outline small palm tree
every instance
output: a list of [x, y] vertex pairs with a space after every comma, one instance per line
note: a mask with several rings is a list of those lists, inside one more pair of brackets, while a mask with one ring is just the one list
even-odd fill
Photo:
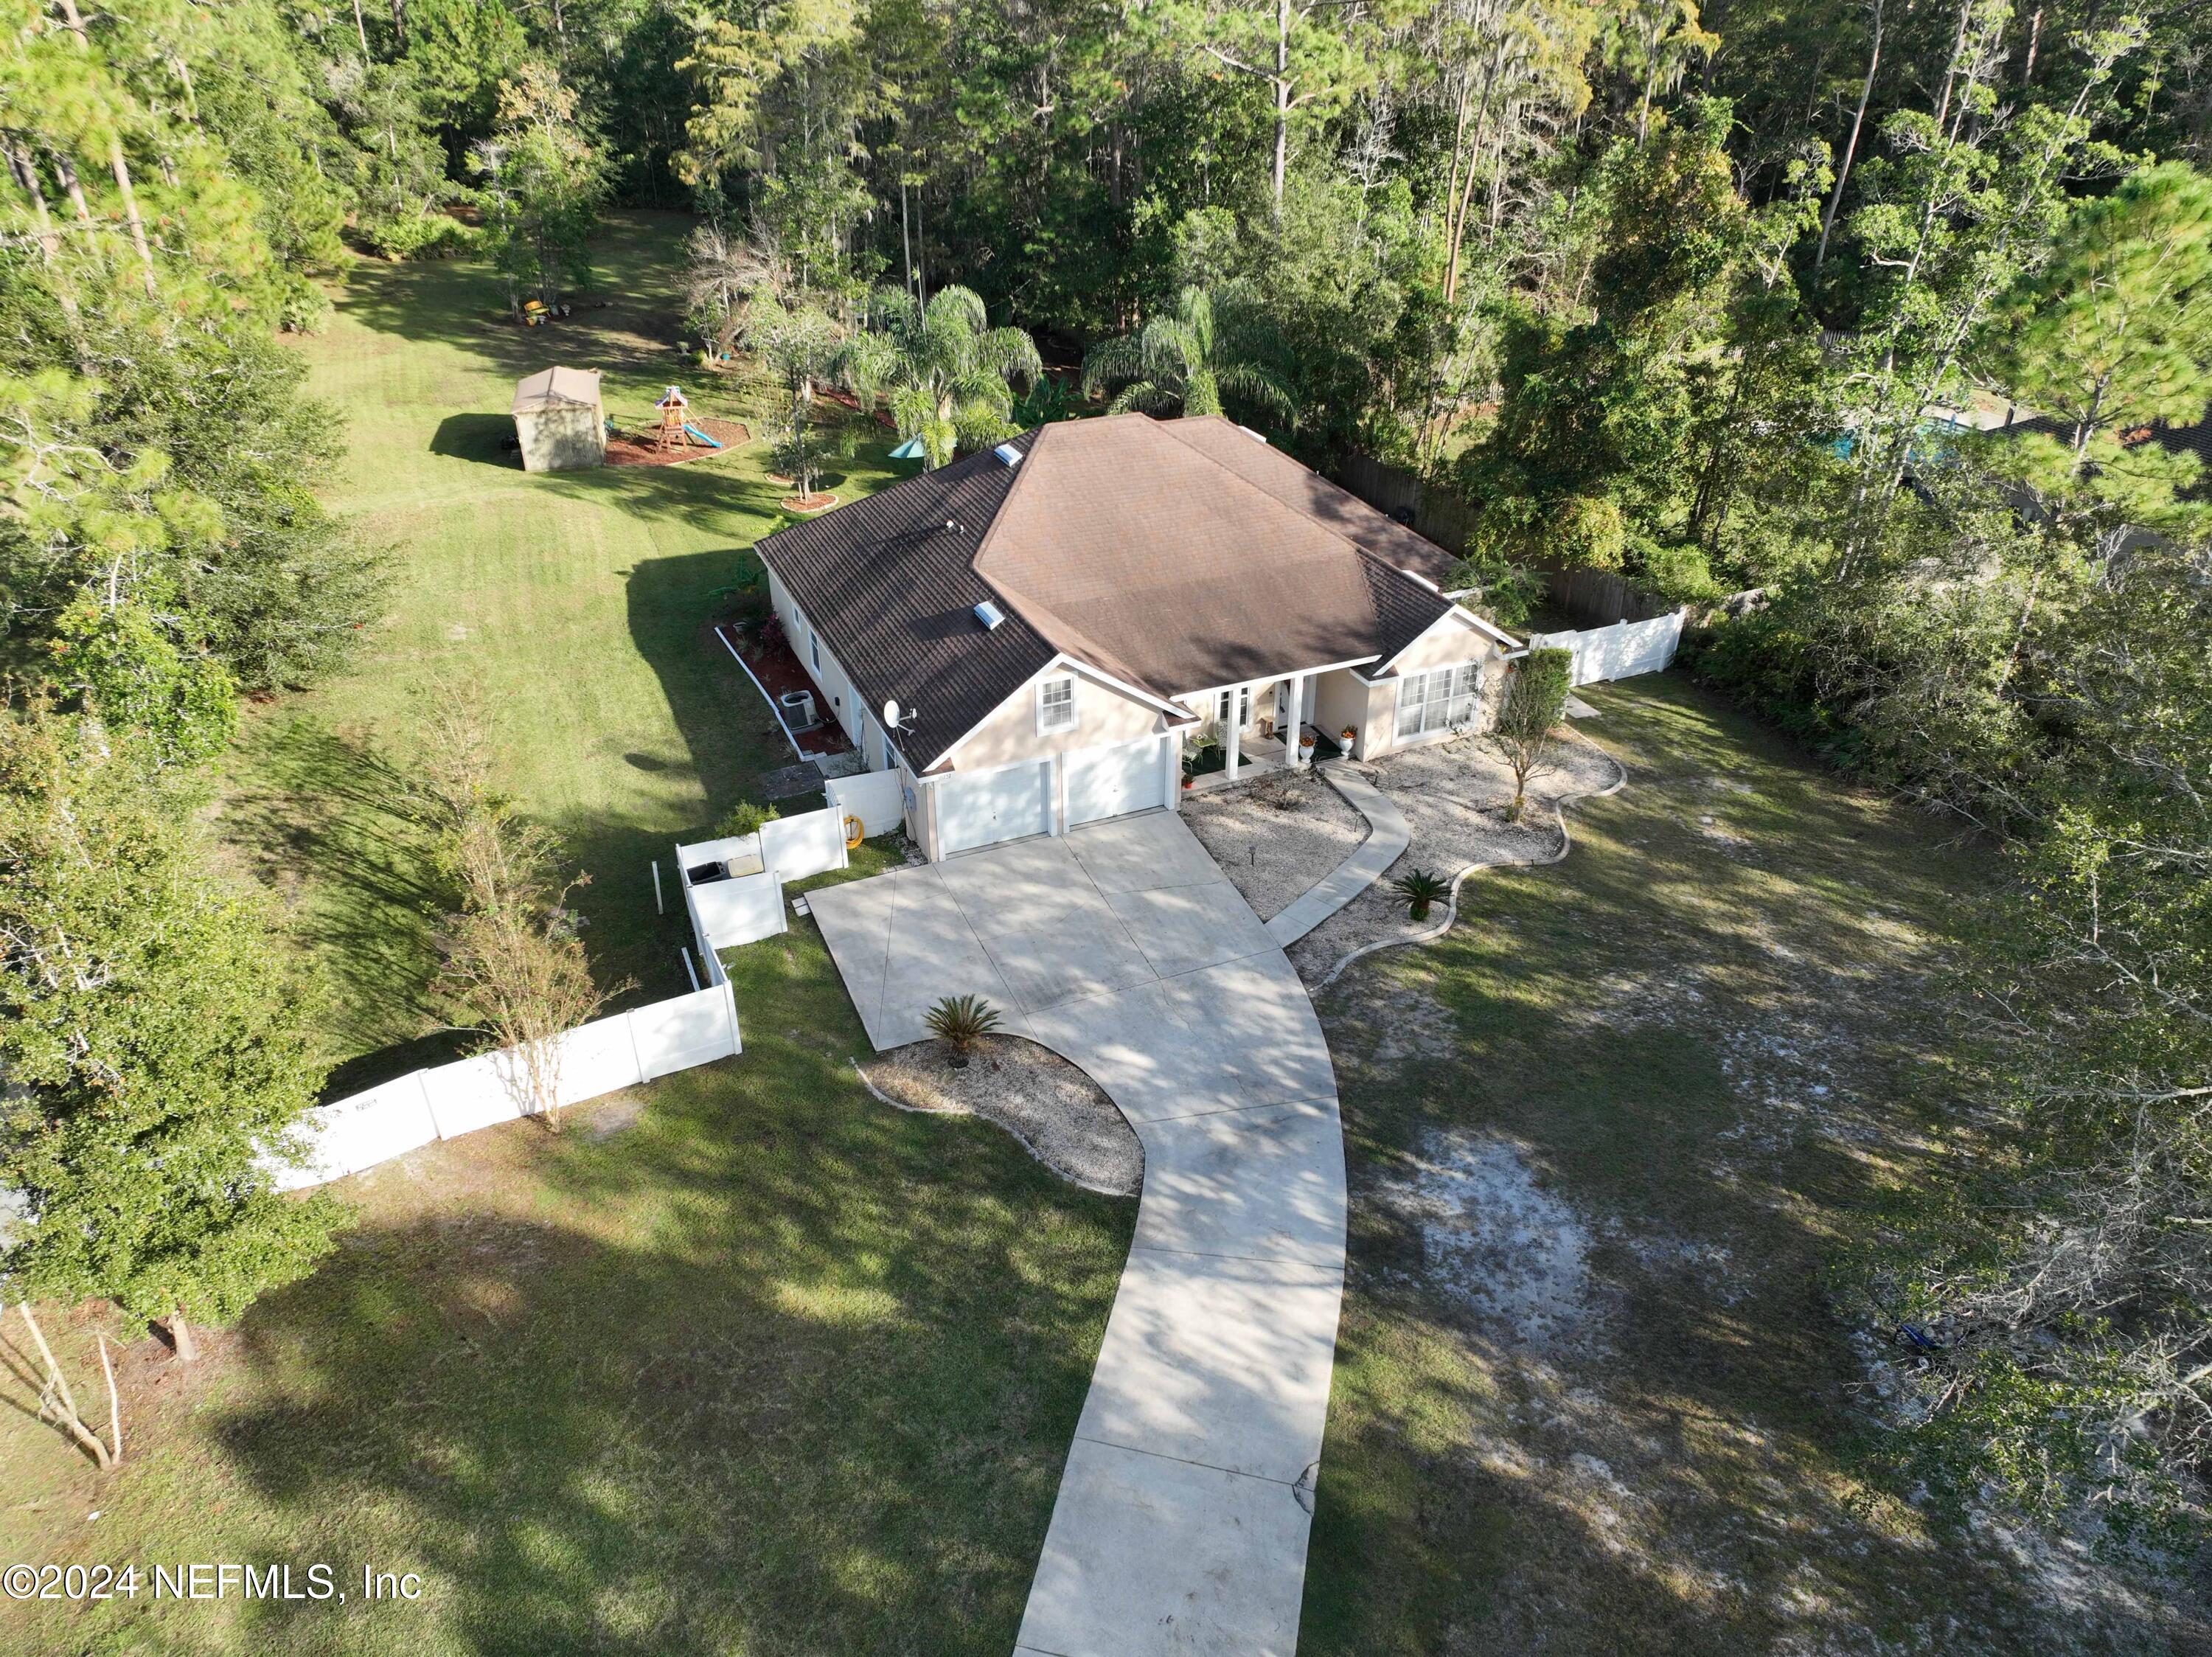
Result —
[[941, 999], [924, 1015], [925, 1026], [947, 1047], [949, 1063], [954, 1068], [966, 1068], [974, 1048], [982, 1037], [995, 1031], [1000, 1026], [1000, 1014], [979, 996], [969, 994]]
[[1417, 923], [1426, 919], [1434, 903], [1449, 898], [1450, 883], [1430, 870], [1417, 869], [1393, 881], [1394, 889], [1407, 903], [1410, 919]]
[[1193, 286], [1180, 289], [1173, 311], [1153, 315], [1137, 332], [1101, 343], [1087, 355], [1083, 375], [1086, 396], [1115, 385], [1122, 387], [1110, 405], [1112, 411], [1179, 412], [1188, 417], [1222, 414], [1224, 392], [1264, 406], [1293, 423], [1298, 413], [1286, 383], [1271, 363], [1280, 359], [1273, 331], [1253, 291], [1244, 283], [1231, 282], [1210, 290]]
[[902, 438], [921, 438], [930, 468], [944, 465], [963, 445], [972, 449], [1012, 435], [1013, 381], [1033, 384], [1043, 371], [1035, 342], [1019, 327], [990, 328], [983, 300], [968, 288], [948, 285], [921, 306], [902, 289], [878, 289], [872, 303], [873, 325], [848, 341], [839, 363], [842, 381], [868, 408], [885, 394]]

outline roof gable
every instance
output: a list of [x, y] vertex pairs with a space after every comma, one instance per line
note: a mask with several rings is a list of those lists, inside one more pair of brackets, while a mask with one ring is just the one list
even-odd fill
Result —
[[894, 696], [912, 716], [899, 744], [915, 769], [925, 769], [1051, 659], [1055, 649], [1017, 612], [988, 631], [974, 615], [974, 605], [997, 596], [971, 568], [975, 548], [1016, 476], [992, 454], [983, 453], [916, 476], [763, 539], [755, 549], [789, 590], [872, 709]]

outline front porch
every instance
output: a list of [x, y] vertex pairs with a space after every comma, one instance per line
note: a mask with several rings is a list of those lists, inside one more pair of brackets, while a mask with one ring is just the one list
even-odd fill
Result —
[[[1324, 698], [1318, 693], [1328, 682], [1351, 677], [1341, 665], [1188, 694], [1177, 698], [1203, 718], [1194, 738], [1187, 739], [1183, 763], [1187, 795], [1203, 795], [1231, 789], [1267, 775], [1303, 770], [1314, 763], [1336, 758], [1346, 751], [1334, 734], [1317, 722]], [[1294, 750], [1287, 739], [1293, 730], [1303, 739]]]

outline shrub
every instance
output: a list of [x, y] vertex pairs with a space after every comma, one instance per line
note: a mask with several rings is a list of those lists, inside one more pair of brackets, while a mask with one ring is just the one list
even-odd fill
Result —
[[482, 239], [479, 232], [442, 212], [428, 211], [365, 219], [359, 226], [359, 235], [372, 252], [393, 261], [459, 257], [477, 251]]
[[982, 997], [970, 994], [942, 998], [925, 1014], [924, 1024], [947, 1048], [951, 1063], [956, 1069], [966, 1066], [975, 1045], [984, 1036], [996, 1030], [1000, 1023], [999, 1013]]
[[756, 834], [765, 823], [780, 819], [781, 812], [774, 804], [762, 805], [741, 801], [726, 814], [716, 826], [717, 837], [738, 837]]
[[1394, 880], [1393, 887], [1407, 904], [1409, 918], [1417, 923], [1426, 919], [1434, 903], [1448, 899], [1450, 890], [1450, 883], [1431, 870], [1416, 869]]
[[1515, 775], [1516, 791], [1505, 814], [1509, 821], [1518, 821], [1522, 814], [1527, 782], [1545, 762], [1571, 685], [1572, 653], [1560, 649], [1537, 649], [1530, 651], [1516, 665], [1491, 739]]

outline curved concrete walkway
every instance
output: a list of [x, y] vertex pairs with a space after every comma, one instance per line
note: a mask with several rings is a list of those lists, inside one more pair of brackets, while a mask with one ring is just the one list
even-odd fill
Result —
[[1410, 828], [1396, 804], [1350, 766], [1334, 761], [1321, 767], [1328, 780], [1368, 820], [1370, 836], [1330, 874], [1266, 923], [1267, 934], [1279, 947], [1287, 948], [1357, 898], [1405, 851], [1410, 843]]
[[1278, 944], [1176, 814], [1160, 811], [813, 892], [809, 903], [877, 1048], [922, 1039], [921, 1014], [941, 996], [977, 992], [1003, 1010], [1005, 1027], [1054, 1047], [1104, 1087], [1144, 1142], [1147, 1166], [1135, 1234], [1061, 1482], [1017, 1645], [1031, 1657], [1291, 1657], [1296, 1645], [1313, 1489], [1325, 1423], [1345, 1260], [1345, 1171], [1334, 1069], [1312, 1006]]

